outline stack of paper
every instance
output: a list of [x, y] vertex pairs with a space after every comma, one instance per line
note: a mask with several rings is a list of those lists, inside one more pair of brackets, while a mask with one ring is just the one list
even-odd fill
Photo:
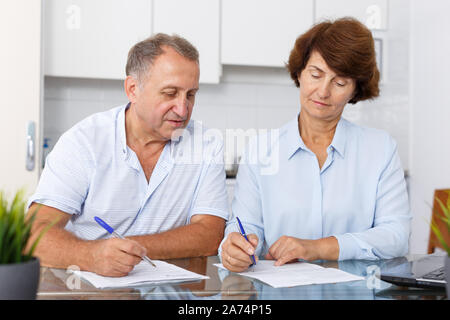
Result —
[[[319, 265], [302, 262], [291, 263], [280, 266], [274, 266], [275, 260], [260, 260], [255, 266], [250, 268], [246, 271], [238, 274], [257, 279], [275, 288], [288, 287], [303, 285], [334, 283], [361, 280], [365, 279], [362, 277], [353, 275], [338, 269], [332, 268], [325, 268]], [[221, 264], [216, 264], [214, 265], [225, 270], [225, 267]]]
[[131, 287], [146, 284], [155, 284], [178, 281], [192, 281], [205, 279], [209, 279], [209, 277], [198, 274], [160, 260], [151, 260], [155, 263], [156, 267], [151, 266], [148, 262], [143, 261], [136, 265], [132, 271], [127, 276], [121, 277], [105, 277], [91, 272], [83, 271], [74, 271], [74, 273], [83, 279], [89, 282], [97, 288], [106, 288]]

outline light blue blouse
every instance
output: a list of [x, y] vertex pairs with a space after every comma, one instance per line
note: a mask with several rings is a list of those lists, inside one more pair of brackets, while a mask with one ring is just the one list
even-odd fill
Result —
[[230, 232], [236, 232], [236, 215], [240, 218], [247, 234], [256, 234], [260, 240], [257, 250], [257, 255], [264, 255], [272, 244], [284, 235], [304, 239], [318, 239], [335, 235], [339, 244], [339, 260], [391, 258], [407, 254], [410, 231], [411, 216], [405, 179], [395, 141], [385, 131], [357, 126], [341, 118], [337, 126], [334, 138], [327, 150], [329, 155], [320, 169], [317, 158], [304, 144], [298, 130], [298, 122], [297, 117], [279, 129], [265, 134], [261, 134], [251, 139], [242, 158], [237, 177], [234, 198], [232, 204], [232, 218], [227, 224], [224, 240]]

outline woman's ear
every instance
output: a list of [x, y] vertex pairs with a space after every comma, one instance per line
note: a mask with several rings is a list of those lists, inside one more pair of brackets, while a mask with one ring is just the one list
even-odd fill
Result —
[[295, 81], [296, 83], [296, 85], [299, 89], [300, 85], [300, 80], [302, 71], [298, 71], [297, 74], [297, 81]]
[[[349, 100], [349, 102], [353, 101], [359, 92], [359, 90], [357, 82], [355, 80], [354, 88], [353, 92]], [[354, 103], [356, 103], [355, 101]]]

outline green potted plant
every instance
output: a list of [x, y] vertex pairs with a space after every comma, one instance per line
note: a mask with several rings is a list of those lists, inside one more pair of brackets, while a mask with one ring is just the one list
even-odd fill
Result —
[[33, 253], [38, 243], [42, 236], [54, 223], [43, 229], [34, 242], [27, 247], [31, 232], [31, 227], [37, 211], [33, 212], [27, 218], [26, 213], [26, 201], [24, 201], [24, 191], [20, 190], [15, 195], [10, 205], [9, 205], [4, 192], [0, 190], [0, 300], [11, 299], [35, 299], [39, 283], [40, 271], [40, 264], [38, 258], [33, 257]]
[[[441, 231], [435, 218], [433, 218], [431, 222], [431, 227], [433, 232], [436, 236], [443, 248], [447, 253], [445, 260], [445, 270], [446, 288], [447, 298], [450, 299], [450, 243], [447, 243]], [[444, 222], [444, 224], [449, 235], [450, 235], [450, 191], [447, 191], [448, 195], [447, 200], [445, 204], [437, 197], [435, 198], [439, 206], [442, 210], [443, 214], [436, 213], [433, 217], [436, 217]]]

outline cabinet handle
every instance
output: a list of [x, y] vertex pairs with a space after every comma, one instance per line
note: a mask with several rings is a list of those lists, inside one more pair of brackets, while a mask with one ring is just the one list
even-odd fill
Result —
[[33, 121], [29, 121], [27, 126], [26, 151], [26, 169], [29, 171], [33, 171], [35, 167], [35, 124]]

